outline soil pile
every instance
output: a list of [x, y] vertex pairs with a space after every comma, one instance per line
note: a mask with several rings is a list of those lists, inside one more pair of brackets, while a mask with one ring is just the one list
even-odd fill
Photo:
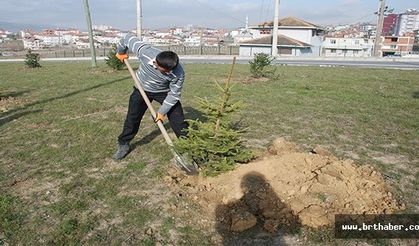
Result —
[[340, 160], [330, 154], [325, 150], [318, 148], [309, 153], [302, 152], [296, 146], [281, 139], [277, 139], [269, 148], [264, 158], [247, 164], [238, 166], [234, 171], [212, 178], [184, 176], [178, 173], [173, 173], [165, 178], [165, 181], [176, 185], [180, 191], [186, 192], [192, 199], [200, 203], [205, 211], [216, 220], [220, 230], [243, 231], [253, 227], [260, 222], [262, 227], [269, 232], [276, 232], [279, 228], [291, 230], [299, 225], [303, 225], [315, 228], [330, 225], [334, 222], [334, 214], [389, 214], [404, 209], [404, 205], [397, 202], [389, 191], [381, 175], [369, 165], [357, 166], [350, 160]]

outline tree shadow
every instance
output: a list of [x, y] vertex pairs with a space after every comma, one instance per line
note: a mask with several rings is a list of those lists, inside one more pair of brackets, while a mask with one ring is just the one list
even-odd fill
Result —
[[204, 113], [192, 107], [188, 106], [184, 107], [185, 114], [185, 118], [187, 119], [194, 120], [199, 120], [203, 122], [207, 121], [207, 117], [204, 114]]
[[217, 221], [216, 229], [222, 237], [222, 245], [235, 245], [239, 246], [248, 245], [285, 245], [284, 236], [298, 233], [301, 227], [301, 222], [298, 216], [294, 215], [290, 207], [281, 201], [263, 175], [257, 172], [251, 172], [242, 177], [241, 187], [244, 194], [239, 200], [225, 205], [218, 205], [215, 212]]
[[[24, 115], [29, 114], [21, 111], [24, 111], [31, 107], [40, 105], [48, 103], [53, 101], [70, 97], [78, 94], [96, 89], [105, 86], [122, 81], [131, 77], [128, 76], [123, 78], [111, 81], [96, 85], [86, 88], [78, 90], [62, 95], [58, 96], [29, 103], [11, 110], [1, 113], [0, 114], [0, 118], [2, 123], [0, 125], [1, 126], [8, 122], [12, 121], [10, 120], [2, 120], [5, 119], [15, 119]], [[23, 92], [18, 92], [13, 95], [20, 95], [28, 91], [21, 91]], [[33, 110], [29, 112], [36, 113], [42, 110]]]
[[413, 93], [413, 98], [418, 99], [419, 97], [419, 91], [417, 91]]
[[0, 99], [2, 98], [17, 97], [22, 95], [30, 91], [28, 90], [22, 90], [24, 91], [10, 92], [0, 92]]

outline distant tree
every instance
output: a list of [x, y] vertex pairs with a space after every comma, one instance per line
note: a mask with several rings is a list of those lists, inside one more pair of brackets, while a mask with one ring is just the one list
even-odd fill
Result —
[[249, 62], [250, 66], [250, 71], [252, 75], [252, 77], [256, 78], [267, 77], [271, 76], [274, 72], [267, 69], [271, 64], [274, 59], [270, 55], [263, 53], [258, 53], [257, 55], [256, 53], [253, 60]]
[[41, 67], [40, 62], [39, 64], [40, 59], [40, 55], [37, 53], [32, 53], [31, 49], [30, 51], [29, 49], [26, 55], [25, 64], [30, 68], [34, 68]]

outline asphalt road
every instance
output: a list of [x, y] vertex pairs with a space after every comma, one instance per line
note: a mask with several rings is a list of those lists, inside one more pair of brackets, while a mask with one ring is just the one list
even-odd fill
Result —
[[[334, 60], [330, 59], [326, 60], [320, 60], [298, 59], [281, 59], [279, 58], [273, 61], [274, 64], [284, 65], [299, 66], [326, 66], [355, 67], [378, 68], [407, 69], [419, 70], [419, 61], [415, 60], [408, 60], [402, 61], [401, 62], [399, 58], [398, 61], [388, 60], [382, 59], [384, 60]], [[181, 59], [184, 63], [205, 64], [228, 64], [233, 61], [230, 59], [221, 59], [213, 58], [203, 59], [199, 58], [199, 59], [189, 57]], [[252, 59], [247, 59], [238, 59], [237, 62], [239, 64], [247, 64]]]

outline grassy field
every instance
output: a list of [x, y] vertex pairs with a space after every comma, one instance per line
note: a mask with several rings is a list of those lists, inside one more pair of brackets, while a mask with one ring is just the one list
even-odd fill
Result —
[[[127, 244], [153, 245], [157, 242], [176, 245], [211, 245], [216, 237], [215, 230], [195, 221], [198, 209], [194, 203], [175, 194], [162, 181], [172, 156], [154, 124], [146, 117], [137, 136], [133, 142], [134, 149], [128, 157], [119, 163], [110, 159], [116, 148], [116, 137], [120, 133], [125, 115], [132, 82], [127, 71], [111, 72], [101, 62], [99, 70], [92, 70], [89, 63], [43, 63], [42, 69], [28, 69], [17, 63], [0, 63], [0, 245], [6, 242], [13, 244]], [[406, 203], [408, 212], [419, 212], [418, 188], [419, 172], [419, 71], [384, 70], [380, 69], [303, 67], [278, 67], [279, 76], [277, 80], [260, 82], [249, 80], [248, 65], [238, 65], [235, 74], [235, 95], [248, 105], [239, 115], [241, 124], [248, 129], [245, 135], [248, 145], [262, 152], [274, 138], [283, 137], [308, 149], [320, 144], [339, 157], [354, 159], [357, 164], [371, 164], [378, 168], [399, 199]], [[225, 65], [186, 65], [187, 78], [182, 98], [187, 118], [200, 116], [194, 97], [212, 97], [214, 79], [224, 81], [230, 67]]]

